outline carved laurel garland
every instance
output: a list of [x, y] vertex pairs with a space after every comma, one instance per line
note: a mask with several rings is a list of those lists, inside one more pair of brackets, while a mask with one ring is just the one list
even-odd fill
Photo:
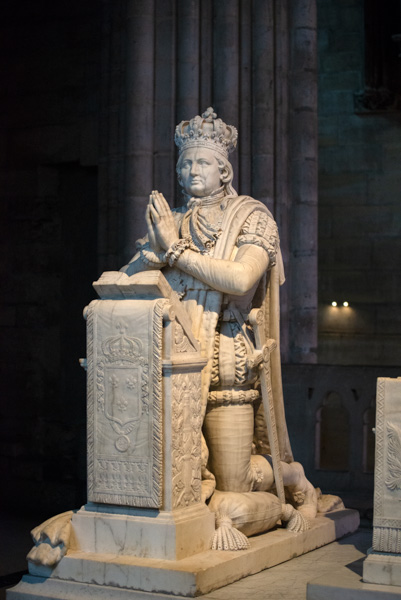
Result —
[[387, 422], [387, 437], [388, 441], [387, 460], [388, 474], [385, 483], [388, 488], [392, 491], [397, 490], [401, 490], [401, 429], [394, 423]]
[[[158, 300], [154, 307], [153, 330], [153, 392], [152, 396], [153, 406], [153, 462], [152, 474], [154, 485], [155, 493], [158, 505], [161, 506], [162, 502], [162, 462], [163, 458], [162, 454], [163, 434], [162, 411], [162, 356], [163, 316], [166, 304], [166, 300]], [[148, 379], [143, 381], [143, 392], [145, 390], [149, 399], [149, 390]]]
[[172, 406], [172, 464], [173, 486], [173, 508], [188, 506], [200, 502], [201, 490], [201, 475], [200, 466], [201, 444], [201, 427], [202, 423], [200, 391], [201, 383], [201, 373], [181, 373], [174, 376]]

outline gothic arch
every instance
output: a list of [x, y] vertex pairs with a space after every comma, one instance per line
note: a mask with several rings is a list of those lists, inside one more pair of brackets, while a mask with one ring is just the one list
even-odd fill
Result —
[[315, 427], [315, 468], [320, 469], [334, 471], [349, 471], [350, 436], [350, 417], [348, 409], [344, 406], [342, 397], [338, 391], [330, 391], [326, 395], [321, 405], [316, 412]]

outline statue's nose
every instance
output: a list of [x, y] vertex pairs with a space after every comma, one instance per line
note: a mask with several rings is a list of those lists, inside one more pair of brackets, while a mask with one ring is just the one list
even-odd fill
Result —
[[191, 166], [191, 172], [190, 170], [191, 175], [194, 175], [199, 173], [199, 165], [195, 162], [193, 162]]

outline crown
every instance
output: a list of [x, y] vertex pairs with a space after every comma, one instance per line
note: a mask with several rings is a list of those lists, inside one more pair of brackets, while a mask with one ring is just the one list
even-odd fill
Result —
[[126, 327], [125, 323], [118, 322], [115, 327], [120, 330], [120, 334], [116, 336], [107, 338], [102, 344], [102, 350], [108, 362], [124, 361], [135, 362], [141, 356], [142, 346], [141, 342], [138, 338], [128, 337], [125, 333]]
[[189, 121], [183, 121], [177, 125], [175, 132], [175, 142], [179, 149], [180, 154], [188, 148], [195, 147], [205, 147], [217, 151], [225, 158], [235, 149], [237, 141], [238, 135], [237, 129], [233, 126], [225, 124], [217, 115], [211, 106], [200, 116], [198, 115]]

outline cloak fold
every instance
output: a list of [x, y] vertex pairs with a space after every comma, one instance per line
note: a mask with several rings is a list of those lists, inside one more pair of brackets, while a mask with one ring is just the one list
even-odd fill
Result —
[[[284, 281], [284, 272], [281, 251], [278, 249], [276, 263], [262, 278], [255, 295], [255, 299], [259, 297], [261, 304], [252, 308], [262, 308], [265, 318], [265, 331], [266, 339], [274, 339], [278, 345], [271, 355], [271, 374], [274, 405], [281, 461], [291, 462], [293, 458], [286, 424], [281, 373], [280, 342], [280, 318], [279, 287]], [[243, 225], [253, 211], [257, 210], [264, 212], [273, 219], [272, 215], [265, 205], [247, 196], [239, 196], [231, 198], [228, 203], [222, 223], [222, 233], [216, 243], [213, 254], [213, 258], [227, 260], [233, 260], [236, 247], [236, 243]], [[215, 332], [224, 297], [222, 293], [210, 290], [206, 294], [202, 319], [203, 323], [203, 338], [201, 344], [208, 361], [202, 376], [202, 395], [203, 417], [205, 413], [210, 384], [213, 355]], [[266, 425], [262, 403], [255, 417], [255, 444], [257, 453], [264, 454], [270, 454]]]

